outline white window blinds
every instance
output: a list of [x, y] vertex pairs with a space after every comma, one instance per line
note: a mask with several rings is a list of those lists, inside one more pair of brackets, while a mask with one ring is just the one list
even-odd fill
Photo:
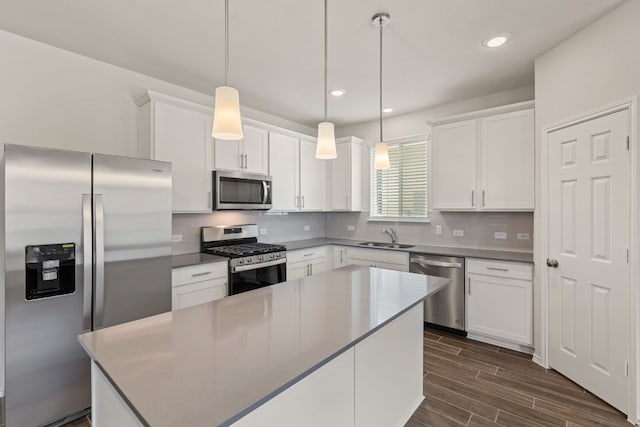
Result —
[[[386, 170], [376, 170], [371, 166], [371, 216], [377, 218], [427, 218], [428, 174], [428, 156], [427, 139], [425, 135], [420, 136], [387, 142], [389, 150], [390, 168]], [[373, 164], [373, 150], [371, 150], [371, 165]]]

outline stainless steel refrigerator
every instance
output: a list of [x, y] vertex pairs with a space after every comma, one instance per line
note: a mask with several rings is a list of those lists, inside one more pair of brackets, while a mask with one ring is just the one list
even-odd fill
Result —
[[7, 427], [41, 426], [72, 418], [91, 406], [90, 361], [76, 339], [81, 333], [165, 312], [171, 309], [171, 169], [170, 163], [95, 154], [44, 149], [4, 144], [1, 168], [2, 190], [2, 273], [4, 303], [5, 357], [4, 393], [5, 423]]

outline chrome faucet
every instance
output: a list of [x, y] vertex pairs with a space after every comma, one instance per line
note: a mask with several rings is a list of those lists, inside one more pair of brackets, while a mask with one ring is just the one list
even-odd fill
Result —
[[392, 229], [394, 228], [391, 228], [387, 229], [383, 229], [382, 232], [388, 234], [391, 238], [392, 242], [391, 243], [395, 245], [396, 243], [397, 245], [398, 238], [396, 230]]

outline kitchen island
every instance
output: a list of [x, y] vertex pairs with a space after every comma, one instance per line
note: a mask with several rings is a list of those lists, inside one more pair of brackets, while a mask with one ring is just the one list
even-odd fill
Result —
[[447, 285], [446, 279], [375, 268], [350, 266], [301, 279], [283, 283], [196, 306], [81, 335], [79, 340], [92, 359], [92, 406], [93, 426], [238, 426], [385, 426], [404, 425], [422, 400], [423, 300]]

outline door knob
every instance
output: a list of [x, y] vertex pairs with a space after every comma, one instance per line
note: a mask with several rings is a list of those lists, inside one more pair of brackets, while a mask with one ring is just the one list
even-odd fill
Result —
[[547, 259], [546, 263], [548, 267], [557, 268], [559, 264], [557, 260], [553, 259]]

